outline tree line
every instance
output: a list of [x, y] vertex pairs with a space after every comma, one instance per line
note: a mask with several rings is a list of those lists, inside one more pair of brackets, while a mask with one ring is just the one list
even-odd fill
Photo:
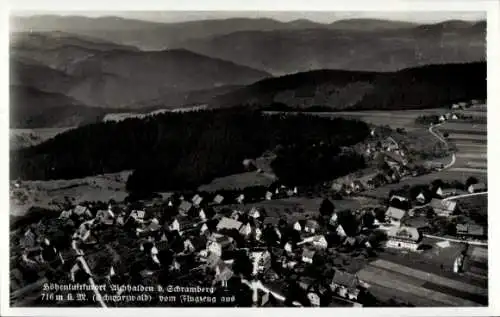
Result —
[[[151, 191], [192, 189], [215, 178], [244, 171], [243, 159], [259, 157], [266, 150], [282, 149], [273, 165], [278, 177], [286, 177], [295, 173], [310, 173], [312, 180], [318, 180], [344, 173], [361, 166], [359, 159], [348, 160], [339, 148], [356, 144], [368, 136], [370, 130], [364, 122], [339, 118], [331, 119], [305, 115], [290, 116], [276, 115], [264, 115], [258, 111], [240, 108], [231, 109], [161, 114], [143, 119], [129, 119], [119, 122], [106, 122], [89, 125], [63, 133], [37, 146], [11, 152], [11, 179], [34, 179], [39, 180], [80, 178], [86, 176], [134, 169], [126, 184], [129, 191]], [[321, 149], [313, 147], [322, 144]], [[314, 161], [314, 167], [307, 166]]]

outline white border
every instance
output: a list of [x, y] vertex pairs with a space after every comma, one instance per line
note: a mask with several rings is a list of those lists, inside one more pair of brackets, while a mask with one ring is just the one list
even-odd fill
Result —
[[[490, 123], [499, 115], [499, 69], [500, 57], [498, 43], [499, 37], [499, 2], [495, 0], [485, 1], [397, 1], [393, 0], [375, 1], [371, 0], [361, 1], [328, 1], [310, 0], [306, 1], [288, 0], [273, 0], [241, 1], [219, 0], [164, 1], [144, 0], [139, 1], [89, 0], [76, 2], [48, 0], [13, 0], [8, 6], [9, 10], [92, 11], [120, 11], [133, 10], [137, 11], [160, 10], [185, 11], [238, 11], [242, 10], [253, 11], [424, 11], [487, 11], [488, 33], [487, 39], [488, 73], [488, 119]], [[78, 309], [54, 308], [9, 308], [9, 295], [8, 218], [8, 183], [6, 178], [0, 182], [0, 201], [2, 205], [0, 226], [0, 233], [2, 256], [0, 281], [1, 309], [0, 316], [105, 316], [111, 313], [123, 316], [136, 316], [144, 312], [144, 308], [127, 308], [107, 310], [82, 308]], [[490, 306], [486, 308], [337, 308], [333, 312], [326, 309], [315, 309], [314, 313], [356, 316], [430, 316], [491, 316], [500, 315], [500, 305], [493, 299], [500, 297], [499, 275], [494, 268], [500, 267], [497, 251], [489, 247], [489, 270]], [[180, 309], [172, 309], [150, 308], [146, 313], [156, 315], [174, 314], [180, 316], [191, 316], [198, 314], [206, 317], [237, 314], [241, 316], [252, 316], [264, 313], [273, 313], [297, 315], [303, 313], [299, 310], [286, 308], [277, 309], [269, 308], [264, 309], [252, 308], [235, 310], [218, 308]], [[0, 148], [2, 152], [0, 170], [2, 177], [8, 178], [8, 50], [8, 45], [4, 45], [1, 51], [2, 78], [0, 112], [0, 126], [6, 130], [0, 136]], [[495, 141], [498, 134], [499, 125], [490, 124], [488, 130], [490, 143], [488, 147], [488, 161], [498, 162], [499, 148]], [[489, 197], [489, 224], [500, 223], [498, 211], [498, 198], [494, 194]], [[500, 175], [496, 164], [489, 164], [489, 191], [495, 193], [498, 186], [493, 180], [495, 175]], [[2, 43], [8, 44], [8, 11], [2, 7]], [[500, 235], [490, 228], [489, 233], [490, 246], [495, 244], [496, 240], [500, 239]]]

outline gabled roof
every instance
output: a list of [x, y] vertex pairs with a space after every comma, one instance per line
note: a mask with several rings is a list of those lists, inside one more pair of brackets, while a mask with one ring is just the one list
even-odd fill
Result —
[[395, 199], [400, 200], [398, 201], [404, 202], [410, 200], [406, 197], [405, 197], [398, 195], [394, 195], [390, 198], [390, 202], [391, 201]]
[[225, 198], [221, 195], [219, 194], [215, 196], [213, 201], [218, 204], [222, 203], [222, 202], [224, 199]]
[[310, 220], [312, 219], [308, 220], [307, 219], [305, 226], [308, 227], [316, 229], [319, 228], [319, 225], [317, 221], [315, 220]]
[[400, 228], [394, 227], [390, 228], [387, 233], [389, 237], [401, 239], [411, 240], [414, 241], [418, 241], [420, 237], [420, 234], [416, 228], [403, 226], [404, 227], [398, 227]]
[[485, 190], [487, 189], [487, 185], [484, 183], [476, 183], [478, 184], [473, 184], [471, 185], [474, 190]]
[[228, 229], [228, 230], [233, 229], [239, 230], [242, 225], [242, 223], [238, 221], [227, 217], [223, 217], [219, 222], [217, 225], [217, 230]]
[[199, 205], [203, 200], [203, 199], [200, 195], [196, 194], [192, 199], [192, 203], [196, 205]]
[[344, 271], [336, 270], [332, 280], [332, 283], [346, 287], [348, 289], [353, 289], [357, 288], [358, 284], [358, 278], [354, 275]]
[[315, 250], [306, 248], [303, 250], [302, 257], [310, 258], [312, 259], [315, 253]]
[[392, 206], [387, 209], [386, 214], [388, 216], [395, 219], [400, 220], [406, 215], [406, 211], [401, 209], [396, 208]]
[[74, 208], [73, 212], [77, 215], [81, 215], [85, 213], [90, 210], [88, 208], [80, 205], [78, 205]]
[[185, 212], [189, 211], [191, 209], [192, 205], [190, 202], [186, 201], [182, 201], [180, 205], [179, 206], [179, 210]]

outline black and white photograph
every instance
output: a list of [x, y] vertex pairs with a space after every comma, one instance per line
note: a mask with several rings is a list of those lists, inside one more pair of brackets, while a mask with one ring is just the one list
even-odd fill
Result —
[[4, 209], [8, 230], [8, 302], [11, 308], [244, 308], [291, 307], [366, 308], [487, 308], [495, 298], [489, 291], [489, 237], [487, 133], [488, 95], [488, 14], [487, 10], [393, 11], [382, 6], [379, 11], [305, 10], [242, 10], [40, 11], [17, 10], [9, 12], [8, 74], [8, 146], [9, 200]]

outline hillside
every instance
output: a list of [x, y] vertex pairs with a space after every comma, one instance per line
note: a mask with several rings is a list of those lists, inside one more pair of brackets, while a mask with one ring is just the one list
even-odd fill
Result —
[[275, 103], [282, 103], [295, 108], [304, 108], [314, 106], [324, 106], [334, 110], [376, 110], [385, 109], [389, 110], [431, 108], [449, 104], [456, 101], [474, 99], [481, 99], [486, 97], [486, 63], [481, 63], [434, 65], [407, 69], [391, 73], [355, 72], [336, 70], [324, 70], [301, 73], [263, 80], [248, 86], [214, 98], [210, 103], [210, 107], [226, 107], [243, 104], [257, 106], [263, 106]]
[[116, 44], [98, 39], [85, 36], [72, 34], [65, 32], [56, 31], [54, 32], [20, 32], [11, 34], [10, 41], [10, 48], [11, 56], [32, 60], [55, 69], [65, 71], [68, 65], [98, 54], [101, 52], [114, 51], [139, 51], [135, 47]]
[[[274, 150], [279, 144], [283, 149], [277, 152], [278, 160], [275, 167], [279, 177], [300, 182], [320, 181], [363, 167], [364, 161], [354, 154], [341, 152], [339, 146], [348, 146], [359, 142], [368, 136], [369, 128], [364, 122], [341, 119], [328, 119], [311, 116], [270, 116], [240, 108], [211, 111], [160, 114], [147, 120], [131, 119], [116, 123], [111, 122], [89, 125], [60, 134], [54, 138], [34, 147], [11, 152], [11, 179], [67, 179], [126, 170], [135, 170], [127, 184], [129, 190], [171, 190], [197, 187], [218, 177], [243, 172], [243, 159], [259, 157], [265, 150]], [[321, 141], [323, 146], [314, 148]], [[327, 165], [325, 160], [336, 163]]]
[[330, 29], [345, 30], [369, 31], [382, 30], [388, 30], [399, 29], [412, 28], [418, 26], [418, 24], [409, 22], [378, 19], [345, 19], [330, 23], [329, 27]]
[[37, 128], [52, 127], [52, 128], [77, 126], [101, 120], [109, 110], [98, 108], [87, 107], [75, 100], [58, 93], [51, 93], [38, 90], [34, 88], [22, 86], [16, 86], [10, 85], [10, 128]]
[[218, 59], [211, 58], [184, 50], [178, 50], [147, 52], [108, 43], [92, 42], [72, 36], [57, 33], [55, 34], [45, 34], [23, 35], [11, 48], [11, 80], [14, 84], [32, 87], [38, 90], [63, 94], [85, 105], [102, 108], [128, 108], [137, 109], [152, 106], [152, 101], [161, 99], [164, 107], [177, 107], [189, 102], [194, 103], [211, 97], [210, 89], [215, 89], [214, 95], [225, 85], [246, 85], [270, 76], [268, 73]]
[[244, 31], [208, 38], [187, 40], [180, 45], [185, 48], [198, 53], [234, 62], [238, 64], [264, 70], [276, 75], [281, 75], [304, 71], [323, 69], [336, 69], [370, 71], [394, 71], [405, 68], [429, 64], [460, 63], [484, 60], [486, 52], [485, 28], [480, 24], [469, 24], [465, 26], [451, 23], [445, 27], [441, 25], [420, 26], [411, 28], [366, 30], [362, 28], [358, 29], [352, 24], [348, 24], [352, 29], [346, 27], [337, 29], [310, 29], [262, 31]]

